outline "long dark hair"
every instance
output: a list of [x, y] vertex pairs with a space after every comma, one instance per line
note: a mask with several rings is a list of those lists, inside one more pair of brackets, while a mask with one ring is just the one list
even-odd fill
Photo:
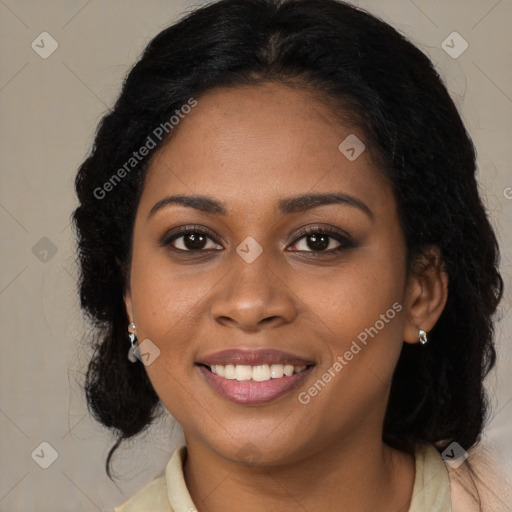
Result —
[[[488, 409], [482, 381], [495, 362], [492, 316], [501, 298], [503, 284], [497, 267], [499, 254], [496, 238], [480, 199], [475, 174], [475, 149], [454, 104], [429, 58], [394, 29], [365, 11], [335, 0], [220, 0], [192, 12], [154, 37], [127, 77], [114, 108], [101, 120], [90, 155], [81, 165], [75, 181], [79, 204], [73, 215], [78, 240], [81, 306], [97, 328], [85, 386], [89, 408], [97, 419], [115, 432], [118, 440], [109, 453], [106, 464], [107, 475], [112, 454], [122, 441], [136, 435], [152, 423], [161, 405], [142, 365], [128, 362], [127, 316], [123, 299], [129, 265], [133, 224], [150, 153], [128, 169], [126, 163], [152, 133], [156, 151], [172, 134], [157, 138], [153, 130], [167, 122], [185, 103], [212, 88], [278, 82], [315, 91], [319, 99], [333, 106], [333, 114], [356, 124], [369, 140], [369, 151], [392, 182], [410, 263], [430, 245], [439, 246], [449, 278], [449, 300], [425, 346], [404, 344], [395, 372], [382, 436], [390, 446], [411, 453], [418, 442], [436, 443], [440, 452], [454, 440], [467, 450], [479, 440]], [[111, 178], [122, 167], [127, 171], [120, 180]]]

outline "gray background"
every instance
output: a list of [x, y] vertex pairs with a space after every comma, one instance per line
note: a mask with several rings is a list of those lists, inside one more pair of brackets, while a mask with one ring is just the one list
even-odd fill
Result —
[[[80, 387], [88, 355], [84, 334], [88, 331], [78, 306], [73, 233], [68, 220], [76, 203], [72, 184], [77, 168], [89, 150], [98, 121], [116, 100], [123, 77], [153, 36], [199, 2], [180, 0], [120, 1], [0, 0], [0, 153], [1, 157], [0, 226], [2, 245], [0, 292], [2, 350], [0, 360], [0, 511], [104, 510], [121, 503], [162, 472], [174, 448], [183, 441], [181, 429], [168, 416], [147, 433], [117, 452], [114, 468], [120, 479], [115, 486], [104, 473], [104, 460], [114, 438], [89, 417]], [[507, 461], [512, 461], [512, 363], [511, 359], [512, 219], [512, 75], [511, 0], [451, 0], [393, 0], [377, 2], [354, 2], [379, 16], [405, 34], [431, 57], [446, 82], [478, 150], [480, 186], [500, 238], [505, 292], [496, 329], [499, 354], [498, 367], [487, 380], [494, 409], [485, 437]], [[45, 470], [30, 456], [42, 441], [50, 444], [59, 453], [56, 461]], [[59, 43], [56, 51], [44, 60], [30, 45], [43, 32], [48, 32]], [[442, 42], [456, 30], [470, 46], [455, 60], [442, 49]]]

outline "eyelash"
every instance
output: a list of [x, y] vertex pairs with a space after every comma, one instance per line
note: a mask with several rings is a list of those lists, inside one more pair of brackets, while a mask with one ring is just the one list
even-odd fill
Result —
[[[355, 248], [356, 244], [349, 235], [331, 229], [320, 227], [309, 226], [305, 228], [298, 233], [296, 238], [291, 245], [296, 245], [301, 239], [310, 235], [325, 235], [337, 241], [340, 245], [334, 249], [319, 251], [310, 250], [308, 251], [296, 251], [302, 253], [307, 253], [315, 257], [326, 255], [332, 255], [346, 249]], [[164, 236], [161, 241], [161, 245], [169, 248], [175, 252], [180, 253], [197, 253], [213, 251], [218, 251], [218, 249], [208, 249], [188, 250], [178, 249], [172, 246], [172, 242], [188, 234], [199, 234], [207, 237], [217, 244], [221, 245], [216, 235], [207, 228], [199, 226], [185, 226], [177, 231]]]
[[336, 230], [322, 227], [309, 226], [300, 231], [292, 245], [296, 245], [301, 239], [306, 237], [309, 235], [325, 235], [337, 241], [340, 245], [334, 249], [319, 251], [310, 250], [308, 251], [297, 251], [300, 252], [305, 252], [313, 256], [332, 255], [344, 250], [356, 247], [356, 244], [349, 235]]

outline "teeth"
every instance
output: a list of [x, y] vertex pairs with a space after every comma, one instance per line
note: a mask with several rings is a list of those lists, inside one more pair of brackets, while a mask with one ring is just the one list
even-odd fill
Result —
[[283, 371], [284, 375], [289, 376], [291, 376], [294, 372], [294, 367], [291, 365], [285, 365], [283, 369]]
[[276, 364], [269, 365], [267, 364], [254, 366], [248, 365], [235, 365], [230, 364], [226, 365], [214, 365], [208, 366], [213, 373], [230, 380], [247, 381], [252, 380], [258, 382], [267, 381], [273, 378], [280, 378], [298, 373], [304, 370], [306, 366], [299, 366]]
[[269, 365], [258, 365], [260, 366], [256, 366], [252, 367], [252, 380], [260, 382], [270, 380], [271, 377], [271, 373]]
[[244, 381], [251, 380], [252, 376], [252, 367], [248, 365], [236, 365], [235, 368], [235, 379], [239, 381]]
[[[224, 377], [231, 380], [235, 379], [235, 366], [230, 364], [225, 366], [224, 367]], [[217, 364], [216, 369], [218, 365]]]

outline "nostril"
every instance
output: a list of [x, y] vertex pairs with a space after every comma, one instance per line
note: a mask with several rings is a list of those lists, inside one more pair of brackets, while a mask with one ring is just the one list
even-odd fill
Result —
[[260, 324], [266, 324], [271, 322], [280, 317], [276, 316], [272, 316], [263, 319], [258, 322]]

